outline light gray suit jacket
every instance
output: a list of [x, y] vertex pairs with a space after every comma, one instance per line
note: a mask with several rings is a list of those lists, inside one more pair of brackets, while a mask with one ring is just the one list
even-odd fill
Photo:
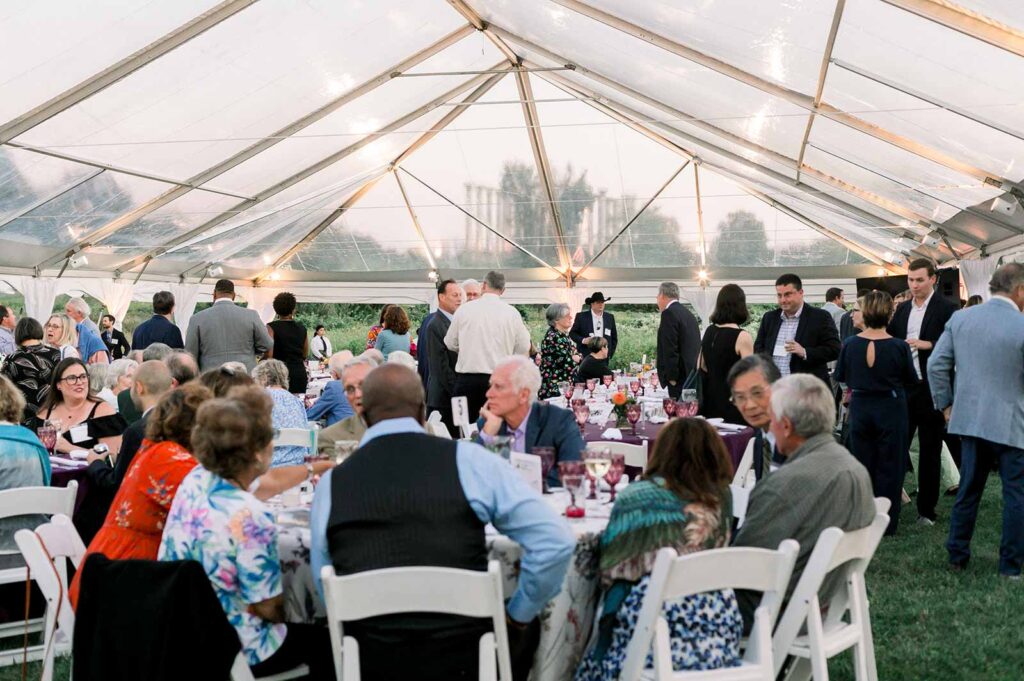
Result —
[[972, 437], [1024, 449], [1024, 315], [1007, 299], [993, 299], [983, 304], [953, 313], [928, 362], [927, 371], [935, 407], [940, 410], [953, 405], [949, 429], [950, 433]]
[[220, 299], [209, 308], [198, 313], [191, 318], [187, 332], [186, 349], [196, 357], [201, 371], [218, 367], [229, 361], [242, 362], [250, 372], [255, 365], [257, 354], [262, 354], [274, 346], [264, 323], [256, 311], [243, 308], [226, 299]]

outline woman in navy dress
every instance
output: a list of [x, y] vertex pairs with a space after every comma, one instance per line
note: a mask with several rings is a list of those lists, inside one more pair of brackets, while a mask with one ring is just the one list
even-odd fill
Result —
[[860, 334], [850, 337], [844, 342], [835, 371], [835, 379], [852, 389], [850, 408], [850, 447], [852, 454], [869, 470], [875, 496], [890, 499], [890, 522], [885, 534], [891, 535], [896, 532], [901, 506], [901, 495], [909, 437], [909, 423], [905, 388], [917, 382], [910, 346], [903, 340], [889, 336], [886, 329], [893, 312], [893, 301], [888, 293], [873, 290], [861, 300], [861, 313], [865, 329]]

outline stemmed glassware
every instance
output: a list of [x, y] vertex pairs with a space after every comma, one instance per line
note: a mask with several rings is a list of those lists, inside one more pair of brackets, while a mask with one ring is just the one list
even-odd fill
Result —
[[681, 404], [683, 409], [682, 413], [678, 405], [676, 411], [678, 415], [691, 418], [695, 417], [699, 410], [699, 404], [697, 396], [697, 391], [694, 389], [684, 389], [681, 393]]
[[557, 384], [557, 387], [561, 395], [565, 397], [567, 402], [571, 393], [571, 383], [567, 381], [562, 381]]
[[576, 395], [571, 401], [570, 405], [573, 410], [580, 406], [587, 406], [587, 398], [583, 397], [581, 393], [577, 392]]
[[634, 396], [634, 398], [638, 398], [640, 393], [641, 383], [639, 377], [632, 377], [629, 382], [629, 387]]
[[590, 449], [583, 452], [582, 458], [586, 468], [587, 477], [591, 483], [591, 490], [588, 499], [597, 499], [597, 481], [607, 473], [611, 465], [611, 454], [609, 448], [601, 448], [599, 449]]
[[633, 430], [633, 434], [636, 435], [636, 423], [640, 420], [642, 413], [642, 405], [639, 403], [633, 403], [626, 405], [626, 419], [631, 425]]
[[506, 435], [497, 435], [490, 438], [490, 442], [484, 444], [485, 448], [507, 460], [510, 460], [511, 454], [511, 448], [513, 437]]
[[604, 477], [605, 481], [610, 485], [610, 496], [609, 503], [614, 503], [616, 496], [616, 485], [620, 482], [625, 470], [625, 456], [622, 454], [611, 454], [611, 465]]
[[37, 430], [37, 434], [41, 442], [52, 457], [55, 453], [57, 440], [58, 426], [52, 421], [46, 420]]
[[585, 516], [585, 509], [576, 502], [582, 488], [585, 471], [585, 464], [581, 461], [564, 461], [558, 463], [559, 473], [563, 486], [570, 496], [570, 505], [566, 508], [565, 515], [569, 518], [580, 518]]
[[542, 475], [542, 487], [543, 493], [550, 493], [548, 486], [548, 476], [555, 463], [556, 452], [554, 447], [550, 446], [536, 446], [531, 449], [531, 453], [539, 457], [541, 461]]
[[575, 387], [572, 383], [567, 382], [564, 392], [567, 402], [571, 399], [574, 393]]
[[584, 402], [582, 405], [573, 405], [573, 412], [577, 423], [580, 429], [581, 436], [584, 435], [585, 426], [590, 416], [590, 410], [588, 405]]
[[597, 385], [597, 378], [589, 378], [586, 382], [586, 387], [592, 396]]
[[672, 397], [667, 397], [663, 399], [663, 408], [665, 412], [667, 417], [671, 419], [675, 415], [676, 411], [676, 402]]
[[649, 378], [652, 386], [656, 391], [659, 387], [659, 380], [657, 372], [651, 372]]
[[610, 374], [602, 376], [602, 380], [603, 384], [606, 388], [610, 388], [611, 385], [614, 379], [614, 376]]

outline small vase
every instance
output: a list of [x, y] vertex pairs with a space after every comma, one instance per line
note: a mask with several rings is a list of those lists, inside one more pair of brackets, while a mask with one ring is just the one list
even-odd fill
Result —
[[616, 413], [616, 420], [615, 427], [619, 429], [628, 428], [630, 425], [625, 413]]

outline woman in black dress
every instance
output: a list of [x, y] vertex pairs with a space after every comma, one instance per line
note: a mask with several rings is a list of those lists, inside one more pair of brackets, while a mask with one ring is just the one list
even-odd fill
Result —
[[749, 333], [739, 327], [750, 319], [743, 289], [736, 284], [728, 284], [719, 291], [714, 312], [710, 317], [711, 324], [702, 339], [700, 365], [703, 375], [703, 395], [701, 413], [708, 418], [721, 418], [730, 423], [743, 424], [742, 416], [730, 400], [731, 393], [727, 380], [728, 372], [738, 360], [753, 353], [753, 339]]
[[888, 292], [872, 291], [859, 300], [864, 327], [861, 333], [845, 340], [836, 365], [835, 379], [853, 389], [849, 409], [849, 439], [851, 453], [863, 464], [870, 474], [875, 496], [890, 499], [890, 522], [885, 534], [895, 534], [901, 508], [901, 495], [909, 438], [909, 421], [905, 388], [916, 383], [917, 379], [910, 347], [904, 340], [892, 337], [885, 331], [895, 307]]
[[273, 304], [277, 319], [267, 325], [269, 333], [274, 342], [273, 348], [267, 354], [268, 358], [277, 359], [285, 364], [289, 373], [289, 393], [305, 396], [308, 379], [306, 370], [305, 359], [309, 354], [309, 342], [306, 327], [293, 319], [297, 303], [295, 296], [287, 292], [282, 292], [275, 297]]

